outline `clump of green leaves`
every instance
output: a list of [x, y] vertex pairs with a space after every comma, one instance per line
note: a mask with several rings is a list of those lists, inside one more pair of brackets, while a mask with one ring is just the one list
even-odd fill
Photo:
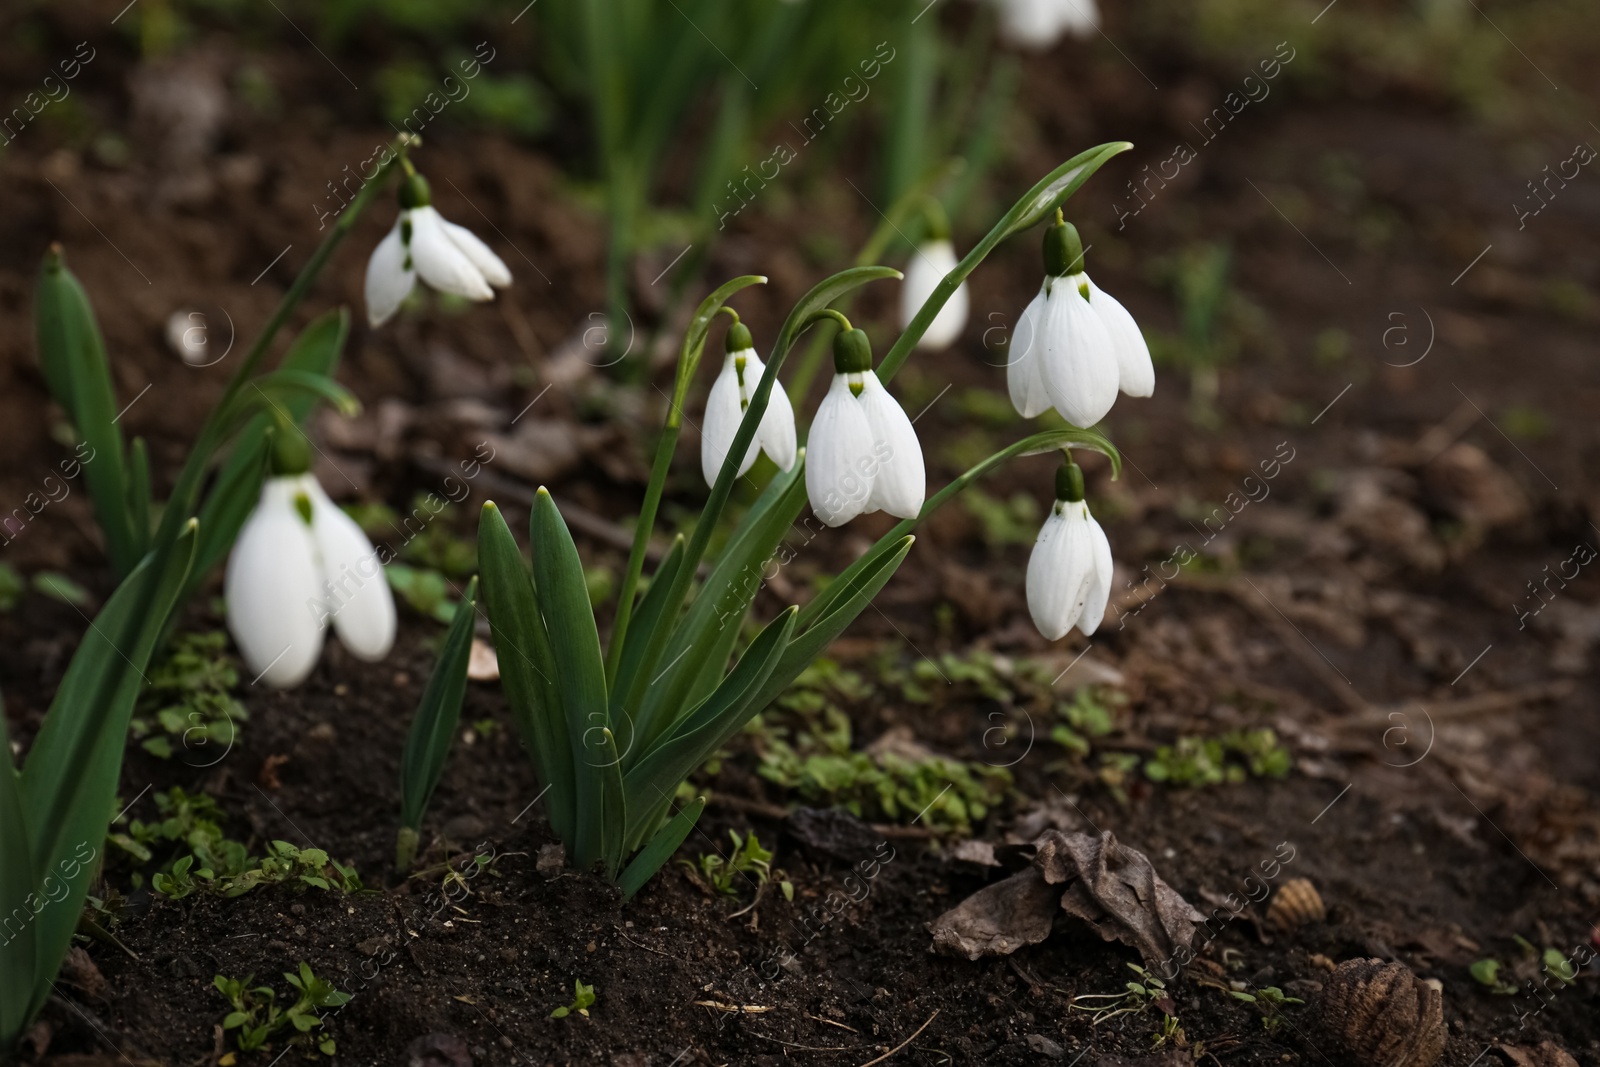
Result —
[[1276, 1032], [1284, 1024], [1283, 1009], [1287, 1004], [1303, 1004], [1303, 1000], [1288, 996], [1279, 987], [1269, 986], [1257, 989], [1254, 993], [1237, 990], [1230, 990], [1231, 996], [1243, 1002], [1254, 1004], [1262, 1012], [1262, 1023], [1265, 1030], [1270, 1033]]
[[[153, 864], [158, 868], [150, 877], [152, 890], [174, 900], [202, 892], [234, 898], [262, 885], [280, 884], [356, 893], [364, 887], [356, 870], [333, 859], [320, 849], [301, 849], [286, 841], [272, 841], [264, 857], [251, 857], [245, 844], [227, 837], [222, 828], [223, 813], [211, 797], [176, 788], [153, 795], [163, 818], [154, 822], [132, 821], [125, 830], [108, 833], [108, 840], [141, 867]], [[136, 870], [133, 875], [134, 885], [142, 885], [144, 874]]]
[[239, 723], [249, 720], [247, 710], [234, 694], [240, 681], [232, 657], [227, 651], [227, 635], [221, 630], [179, 635], [166, 657], [153, 668], [130, 725], [130, 732], [146, 751], [162, 759], [172, 758], [175, 742], [190, 752], [214, 744], [225, 754], [238, 739]]
[[557, 1007], [550, 1014], [548, 1018], [552, 1020], [563, 1018], [574, 1012], [588, 1018], [588, 1008], [593, 1005], [596, 999], [594, 986], [583, 983], [580, 978], [574, 981], [575, 997], [570, 1004]]
[[[1158, 1009], [1168, 1018], [1176, 1020], [1175, 1005], [1167, 991], [1163, 980], [1138, 964], [1126, 963], [1127, 967], [1135, 973], [1137, 980], [1126, 982], [1123, 992], [1109, 994], [1083, 994], [1073, 997], [1068, 1009], [1089, 1013], [1091, 1024], [1096, 1026], [1122, 1016], [1139, 1014], [1153, 1008]], [[1181, 1035], [1181, 1028], [1177, 1028], [1174, 1036]]]
[[752, 831], [748, 837], [742, 837], [737, 831], [729, 830], [734, 849], [727, 857], [715, 852], [702, 854], [696, 864], [686, 860], [678, 861], [689, 870], [691, 876], [708, 891], [725, 896], [737, 896], [739, 887], [738, 879], [753, 881], [757, 887], [757, 892], [775, 876], [786, 900], [793, 901], [793, 885], [781, 870], [774, 872], [771, 862], [774, 854], [760, 845], [756, 834]]
[[284, 977], [297, 992], [295, 1003], [286, 1010], [279, 1006], [276, 993], [270, 986], [250, 986], [253, 974], [241, 979], [231, 979], [219, 974], [213, 977], [213, 985], [233, 1008], [222, 1023], [224, 1031], [234, 1031], [237, 1050], [244, 1052], [265, 1049], [274, 1035], [291, 1028], [290, 1044], [301, 1047], [304, 1053], [313, 1057], [319, 1052], [329, 1057], [336, 1054], [336, 1043], [331, 1035], [316, 1036], [313, 1031], [327, 1029], [319, 1009], [342, 1007], [353, 995], [339, 990], [315, 976], [307, 963], [301, 961], [297, 973], [284, 972]]
[[1180, 737], [1175, 744], [1159, 746], [1153, 758], [1145, 762], [1144, 773], [1151, 781], [1187, 787], [1199, 787], [1244, 782], [1249, 776], [1283, 778], [1293, 765], [1290, 753], [1278, 742], [1274, 730], [1262, 729], [1231, 731], [1216, 738]]
[[1512, 935], [1521, 952], [1520, 957], [1509, 966], [1492, 957], [1481, 959], [1473, 963], [1469, 969], [1474, 979], [1495, 995], [1516, 995], [1519, 985], [1502, 974], [1507, 970], [1515, 971], [1515, 977], [1531, 981], [1540, 978], [1547, 986], [1552, 982], [1561, 987], [1571, 984], [1577, 979], [1578, 969], [1559, 948], [1547, 947], [1542, 950], [1521, 935]]

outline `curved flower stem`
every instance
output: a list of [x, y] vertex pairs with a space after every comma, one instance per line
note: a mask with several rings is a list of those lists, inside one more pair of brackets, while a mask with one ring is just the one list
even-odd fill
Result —
[[197, 506], [200, 486], [213, 455], [229, 435], [228, 418], [236, 398], [266, 356], [276, 336], [305, 297], [340, 243], [351, 231], [411, 143], [410, 135], [403, 135], [391, 144], [387, 159], [381, 159], [376, 174], [367, 181], [338, 218], [274, 310], [236, 370], [218, 403], [213, 407], [201, 429], [181, 471], [164, 512], [161, 525], [154, 543], [158, 545], [172, 542]]

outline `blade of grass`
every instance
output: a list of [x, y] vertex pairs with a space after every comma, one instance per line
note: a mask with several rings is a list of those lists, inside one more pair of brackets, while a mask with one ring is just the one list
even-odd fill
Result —
[[638, 853], [624, 871], [619, 881], [625, 901], [633, 897], [673, 855], [692, 830], [706, 804], [706, 797], [697, 797], [678, 811], [676, 815], [654, 835], [646, 847]]

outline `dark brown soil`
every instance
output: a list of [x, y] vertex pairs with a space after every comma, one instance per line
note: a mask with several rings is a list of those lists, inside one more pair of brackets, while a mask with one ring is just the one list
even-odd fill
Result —
[[[315, 846], [356, 865], [369, 889], [352, 895], [267, 887], [236, 899], [131, 897], [114, 944], [87, 945], [103, 983], [69, 973], [39, 1032], [43, 1063], [219, 1064], [227, 1053], [214, 974], [271, 981], [303, 962], [354, 997], [328, 1021], [342, 1060], [363, 1064], [1016, 1063], [1334, 1063], [1335, 1052], [1301, 1040], [1295, 1005], [1276, 1031], [1207, 977], [1313, 998], [1331, 960], [1394, 958], [1443, 985], [1449, 1066], [1567, 1061], [1514, 1059], [1548, 1039], [1583, 1064], [1600, 1064], [1597, 971], [1540, 1000], [1492, 995], [1467, 970], [1477, 959], [1518, 959], [1515, 936], [1566, 951], [1600, 937], [1600, 720], [1593, 701], [1600, 587], [1590, 570], [1536, 601], [1529, 590], [1581, 543], [1600, 545], [1595, 304], [1558, 298], [1600, 284], [1600, 187], [1578, 183], [1522, 233], [1504, 205], [1523, 189], [1529, 144], [1565, 145], [1580, 132], [1486, 134], [1436, 103], [1406, 95], [1279, 96], [1247, 113], [1119, 233], [1124, 184], [1167, 155], [1195, 99], [1206, 109], [1233, 75], [1167, 61], [1152, 92], [1111, 53], [1091, 48], [1067, 75], [1057, 57], [1031, 61], [1024, 101], [1037, 112], [1017, 156], [996, 172], [985, 211], [1082, 146], [1126, 137], [1142, 149], [1110, 166], [1077, 201], [1095, 278], [1155, 334], [1180, 330], [1161, 264], [1199, 240], [1232, 245], [1235, 290], [1260, 312], [1220, 383], [1221, 427], [1201, 430], [1187, 418], [1184, 374], [1164, 367], [1155, 399], [1119, 402], [1108, 426], [1130, 461], [1120, 484], [1091, 469], [1091, 494], [1117, 554], [1121, 623], [1051, 649], [1032, 631], [1021, 594], [1027, 546], [985, 544], [979, 523], [956, 507], [927, 524], [911, 561], [835, 651], [865, 665], [884, 647], [905, 663], [978, 648], [1073, 666], [1078, 683], [1115, 681], [1131, 699], [1107, 750], [1146, 754], [1179, 736], [1271, 725], [1296, 756], [1288, 779], [1188, 790], [1135, 783], [1125, 799], [1012, 714], [1012, 749], [996, 754], [992, 700], [852, 706], [858, 743], [902, 726], [942, 754], [1013, 766], [1015, 793], [977, 832], [997, 843], [1041, 805], [1140, 849], [1187, 899], [1209, 912], [1284, 841], [1330, 907], [1326, 922], [1278, 935], [1254, 911], [1224, 926], [1172, 997], [1185, 1042], [1151, 1051], [1159, 1012], [1093, 1025], [1073, 997], [1121, 992], [1137, 954], [1063, 921], [1049, 942], [976, 964], [930, 955], [927, 923], [990, 880], [912, 828], [890, 832], [892, 852], [863, 900], [806, 929], [853, 866], [796, 842], [780, 816], [796, 799], [759, 780], [742, 741], [709, 785], [715, 798], [683, 856], [721, 848], [732, 828], [774, 841], [797, 895], [713, 900], [670, 867], [628, 906], [597, 876], [536, 865], [550, 839], [533, 778], [492, 686], [474, 685], [462, 720], [500, 723], [457, 744], [423, 831], [430, 872], [399, 882], [390, 874], [403, 732], [429, 673], [438, 624], [408, 614], [394, 655], [374, 667], [331, 648], [311, 681], [290, 693], [244, 691], [251, 718], [233, 752], [161, 761], [131, 747], [120, 792], [134, 817], [154, 817], [149, 792], [177, 785], [214, 796], [238, 839]], [[355, 330], [342, 377], [367, 405], [354, 424], [325, 420], [323, 481], [335, 495], [403, 506], [486, 440], [497, 453], [465, 510], [494, 496], [518, 529], [531, 485], [548, 483], [578, 529], [586, 561], [621, 568], [614, 533], [637, 507], [661, 396], [592, 370], [580, 337], [601, 303], [602, 230], [538, 149], [441, 128], [424, 161], [446, 215], [497, 234], [518, 283], [496, 306]], [[203, 191], [156, 194], [169, 170], [144, 139], [127, 166], [109, 166], [55, 128], [29, 129], [0, 160], [11, 208], [0, 215], [1, 494], [19, 502], [64, 454], [30, 349], [29, 301], [36, 258], [57, 238], [94, 298], [114, 359], [129, 432], [149, 436], [158, 480], [169, 477], [231, 366], [185, 368], [161, 341], [167, 314], [198, 303], [224, 308], [247, 339], [319, 239], [313, 210], [325, 181], [388, 134], [370, 115], [338, 113], [336, 78], [310, 50], [269, 54], [278, 85], [298, 85], [285, 118], [231, 117], [195, 168]], [[912, 363], [896, 385], [916, 407], [933, 477], [957, 473], [948, 446], [975, 425], [962, 391], [1004, 388], [978, 324], [1009, 324], [1038, 283], [1032, 239], [1004, 249], [972, 281], [973, 326], [955, 351]], [[820, 212], [852, 248], [877, 222], [871, 207], [807, 171], [793, 190], [805, 210], [743, 215], [706, 270], [713, 280], [759, 268], [773, 283], [739, 302], [757, 336], [769, 336], [791, 300], [836, 264], [810, 252]], [[14, 738], [28, 744], [85, 623], [76, 610], [33, 594], [0, 622], [0, 670]], [[82, 493], [50, 507], [0, 557], [20, 570], [64, 569], [102, 597], [109, 589]], [[124, 43], [102, 37], [77, 91], [95, 124], [133, 129], [126, 87], [136, 66]], [[887, 528], [871, 519], [811, 540], [757, 604], [767, 613]], [[305, 312], [359, 300], [364, 255], [389, 224], [387, 207], [362, 223]], [[1043, 495], [1050, 461], [1035, 458], [996, 476], [990, 493]], [[1277, 457], [1271, 491], [1219, 525], [1214, 508]], [[698, 466], [682, 458], [669, 488], [669, 518], [699, 501]], [[597, 989], [589, 1016], [549, 1020], [577, 979]], [[105, 29], [70, 7], [50, 29], [67, 44]], [[1206, 561], [1168, 584], [1148, 579], [1181, 545]], [[33, 84], [32, 59], [3, 65], [7, 100]], [[474, 870], [473, 855], [494, 857], [447, 900], [443, 863]], [[863, 321], [887, 321], [887, 292], [861, 301]], [[1517, 433], [1517, 411], [1544, 414], [1543, 436]], [[1093, 107], [1056, 112], [1046, 101], [1072, 94]], [[228, 1062], [274, 1063], [283, 1045]], [[204, 603], [185, 622], [220, 625]], [[239, 42], [211, 42], [224, 65]]]

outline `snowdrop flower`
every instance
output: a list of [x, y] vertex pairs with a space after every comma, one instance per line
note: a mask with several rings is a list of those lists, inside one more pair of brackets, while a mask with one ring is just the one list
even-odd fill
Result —
[[468, 229], [444, 220], [432, 204], [428, 182], [413, 171], [403, 179], [399, 195], [401, 210], [393, 228], [378, 245], [370, 258], [364, 283], [370, 324], [375, 328], [391, 318], [411, 292], [418, 276], [433, 289], [481, 302], [493, 299], [492, 287], [508, 287], [512, 277], [504, 262]]
[[226, 621], [249, 671], [270, 686], [289, 689], [304, 680], [318, 661], [329, 621], [347, 649], [361, 660], [382, 660], [393, 644], [396, 628], [395, 607], [378, 554], [358, 525], [331, 501], [307, 467], [304, 442], [280, 439], [273, 455], [273, 473], [265, 482], [258, 505], [238, 534], [225, 574]]
[[921, 447], [910, 421], [873, 372], [870, 344], [863, 330], [851, 328], [842, 315], [832, 311], [844, 327], [834, 340], [835, 376], [812, 424], [807, 447], [806, 487], [813, 512], [827, 525], [834, 528], [861, 514], [883, 510], [903, 519], [918, 516], [925, 497], [925, 470]]
[[[736, 320], [726, 334], [724, 364], [708, 396], [701, 437], [702, 471], [708, 486], [714, 484], [765, 368], [755, 351], [751, 333], [743, 323]], [[763, 451], [784, 471], [792, 469], [797, 455], [797, 442], [793, 408], [781, 383], [775, 380], [756, 434], [740, 464], [738, 474], [742, 476], [749, 471], [759, 451]]]
[[[947, 235], [937, 235], [920, 245], [907, 267], [901, 288], [900, 317], [902, 329], [908, 326], [946, 275], [957, 267], [958, 258]], [[943, 305], [920, 340], [918, 347], [936, 350], [947, 348], [960, 336], [968, 318], [969, 300], [967, 287], [964, 281]]]
[[1154, 373], [1147, 346], [1131, 316], [1121, 304], [1094, 285], [1083, 269], [1083, 250], [1075, 228], [1059, 219], [1047, 230], [1044, 245], [1046, 276], [1038, 294], [1023, 313], [1012, 339], [1007, 371], [1009, 392], [1018, 413], [1031, 419], [1052, 406], [1071, 424], [1085, 428], [1100, 422], [1114, 404], [1119, 389], [1137, 397], [1153, 393]]
[[1064, 33], [1086, 38], [1099, 30], [1099, 14], [1096, 0], [998, 0], [1000, 33], [1005, 44], [1015, 48], [1039, 51], [1050, 49]]
[[1082, 470], [1069, 460], [1057, 473], [1056, 502], [1044, 524], [1030, 556], [1026, 579], [1027, 602], [1035, 625], [1046, 640], [1060, 639], [1075, 625], [1086, 636], [1094, 634], [1106, 612], [1113, 572], [1112, 556], [1107, 538], [1085, 504]]

